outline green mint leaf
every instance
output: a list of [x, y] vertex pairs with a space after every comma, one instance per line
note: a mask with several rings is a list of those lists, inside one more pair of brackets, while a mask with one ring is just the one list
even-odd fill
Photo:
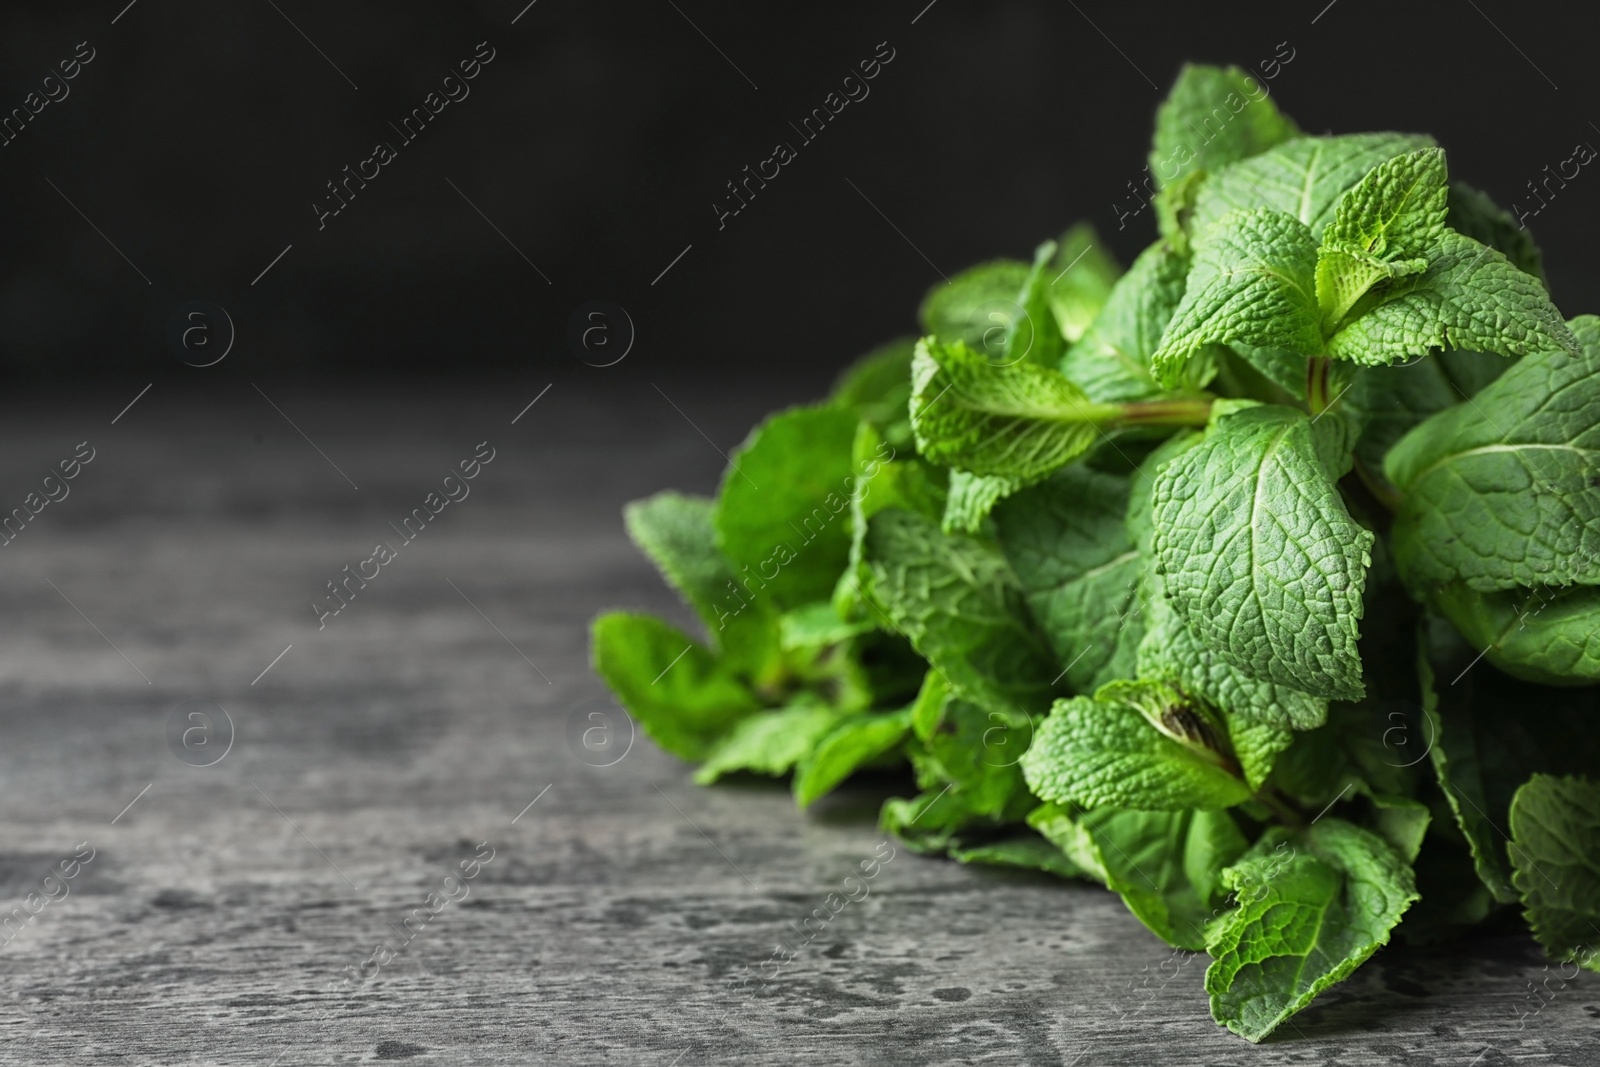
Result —
[[848, 559], [850, 543], [848, 510], [857, 472], [850, 461], [858, 423], [853, 413], [830, 405], [789, 409], [766, 420], [731, 457], [732, 465], [724, 476], [715, 519], [719, 546], [734, 565], [742, 597], [768, 601], [783, 611], [829, 597]]
[[958, 532], [971, 533], [977, 532], [993, 509], [1000, 501], [1039, 480], [1000, 475], [981, 475], [953, 468], [949, 474], [948, 496], [941, 527], [948, 533]]
[[[1434, 627], [1428, 656], [1419, 663], [1424, 699], [1430, 759], [1438, 784], [1469, 847], [1479, 879], [1499, 902], [1517, 901], [1504, 835], [1514, 792], [1534, 774], [1582, 774], [1600, 765], [1600, 736], [1593, 730], [1593, 690], [1549, 687], [1513, 680], [1486, 662], [1473, 662], [1480, 649], [1458, 644], [1446, 628]], [[1537, 714], [1507, 714], [1515, 708], [1537, 708]]]
[[716, 546], [714, 523], [715, 503], [708, 499], [666, 491], [624, 507], [625, 525], [632, 539], [701, 618], [713, 640], [735, 666], [752, 674], [762, 674], [771, 664], [777, 649], [777, 624], [769, 604], [751, 599], [747, 590], [735, 584], [734, 569]]
[[1479, 593], [1458, 582], [1433, 587], [1428, 601], [1456, 627], [1467, 642], [1491, 664], [1510, 675], [1530, 682], [1560, 686], [1600, 682], [1600, 586], [1548, 587]]
[[1262, 404], [1221, 417], [1199, 445], [1172, 459], [1156, 477], [1154, 492], [1154, 549], [1171, 603], [1200, 642], [1245, 674], [1330, 699], [1358, 699], [1363, 691], [1357, 645], [1363, 591], [1374, 535], [1353, 522], [1318, 458], [1310, 420], [1292, 409]]
[[1543, 281], [1542, 256], [1528, 231], [1519, 225], [1514, 217], [1494, 203], [1490, 197], [1476, 189], [1458, 182], [1451, 182], [1448, 195], [1448, 225], [1454, 230], [1498, 250], [1520, 269]]
[[1251, 157], [1298, 135], [1299, 131], [1291, 120], [1279, 113], [1261, 82], [1236, 66], [1220, 67], [1186, 64], [1158, 111], [1148, 169], [1159, 185], [1166, 186], [1188, 173], [1217, 170], [1229, 164]]
[[[1147, 248], [1111, 290], [1103, 308], [1080, 340], [1069, 349], [1061, 363], [1061, 371], [1093, 400], [1100, 402], [1124, 402], [1154, 399], [1167, 393], [1151, 370], [1151, 356], [1159, 347], [1162, 335], [1183, 298], [1189, 263], [1163, 240]], [[1186, 366], [1182, 384], [1185, 389], [1201, 389], [1215, 372], [1214, 360], [1196, 359]]]
[[1223, 872], [1224, 885], [1233, 890], [1238, 907], [1220, 917], [1208, 932], [1207, 949], [1213, 957], [1205, 982], [1214, 1018], [1253, 1043], [1261, 1040], [1330, 986], [1346, 977], [1388, 940], [1393, 929], [1417, 895], [1412, 869], [1387, 843], [1372, 833], [1335, 818], [1323, 818], [1295, 839], [1280, 830], [1271, 830], [1243, 861]]
[[1026, 479], [1045, 475], [1081, 455], [1101, 438], [1100, 424], [1121, 415], [1118, 406], [1093, 404], [1082, 391], [1054, 370], [1025, 362], [1006, 365], [994, 365], [963, 344], [944, 345], [922, 341], [915, 354], [911, 417], [919, 449], [926, 458], [976, 473]]
[[1266, 209], [1252, 209], [1227, 216], [1198, 239], [1183, 298], [1150, 361], [1157, 379], [1175, 389], [1184, 382], [1189, 362], [1207, 345], [1239, 343], [1261, 348], [1282, 348], [1305, 354], [1317, 354], [1323, 344], [1315, 290], [1316, 246], [1309, 230], [1292, 216]]
[[1057, 250], [1049, 265], [1046, 289], [1048, 301], [1061, 336], [1068, 343], [1076, 343], [1101, 310], [1121, 272], [1120, 268], [1105, 249], [1093, 227], [1088, 222], [1080, 222], [1064, 233], [1057, 243]]
[[869, 523], [865, 552], [871, 569], [871, 594], [893, 626], [965, 697], [994, 710], [1042, 709], [1049, 697], [1054, 672], [1047, 647], [1033, 625], [1014, 574], [999, 550], [966, 535], [944, 535], [934, 521], [906, 511], [891, 508], [874, 516]]
[[1094, 844], [1105, 871], [1105, 884], [1120, 895], [1132, 914], [1169, 945], [1193, 951], [1204, 950], [1206, 925], [1221, 902], [1222, 874], [1247, 850], [1248, 842], [1228, 811], [1182, 811], [1162, 812], [1100, 810], [1086, 813], [1079, 821]]
[[[914, 739], [907, 745], [920, 788], [933, 791], [950, 785], [949, 797], [972, 816], [1002, 821], [1020, 820], [1036, 803], [1027, 790], [1019, 765], [1023, 752], [1034, 742], [1034, 718], [1024, 712], [991, 710], [948, 694], [939, 700], [939, 689], [925, 690], [912, 709]], [[927, 712], [928, 699], [937, 700], [937, 713], [931, 719]]]
[[921, 461], [904, 445], [904, 455], [872, 424], [864, 421], [858, 428], [851, 450], [856, 475], [851, 485], [850, 522], [851, 538], [846, 571], [838, 577], [833, 599], [836, 612], [843, 619], [882, 626], [883, 618], [861, 601], [871, 577], [865, 561], [865, 537], [870, 516], [892, 506], [934, 518], [945, 512], [946, 476], [943, 471]]
[[1578, 346], [1539, 280], [1517, 268], [1499, 252], [1468, 237], [1448, 230], [1426, 254], [1427, 268], [1420, 273], [1398, 279], [1363, 300], [1327, 342], [1327, 355], [1373, 366], [1401, 362], [1431, 351], [1461, 348], [1510, 356], [1578, 354]]
[[1583, 316], [1570, 324], [1582, 344], [1581, 355], [1542, 353], [1522, 359], [1469, 403], [1449, 407], [1414, 429], [1391, 450], [1385, 462], [1387, 478], [1405, 493], [1392, 532], [1396, 563], [1416, 588], [1459, 579], [1478, 591], [1537, 585], [1600, 584], [1600, 400], [1600, 316]]
[[858, 769], [883, 757], [898, 747], [907, 736], [910, 725], [910, 708], [899, 712], [862, 714], [839, 722], [811, 748], [801, 761], [793, 783], [793, 791], [797, 804], [803, 808], [830, 792]]
[[1137, 612], [1137, 587], [1142, 563], [1125, 523], [1129, 489], [1127, 480], [1079, 466], [1067, 466], [1042, 483], [1007, 499], [994, 513], [998, 540], [1020, 582], [1031, 611], [1049, 642], [1066, 683], [1073, 691], [1088, 692], [1113, 679], [1131, 677], [1142, 628]]
[[839, 644], [873, 629], [871, 622], [866, 620], [848, 621], [841, 618], [830, 601], [820, 601], [786, 613], [779, 620], [781, 646], [787, 651], [818, 650]]
[[1029, 264], [1014, 260], [997, 260], [969, 268], [931, 289], [920, 306], [918, 318], [924, 334], [933, 336], [941, 344], [963, 343], [993, 360], [1002, 360], [1008, 330], [1020, 310], [1017, 299], [1032, 272]]
[[1318, 255], [1316, 289], [1326, 326], [1336, 326], [1364, 295], [1379, 281], [1419, 273], [1427, 267], [1425, 256], [1444, 233], [1446, 218], [1446, 165], [1442, 148], [1425, 148], [1390, 159], [1374, 168], [1339, 200], [1333, 221], [1325, 229]]
[[1029, 787], [1044, 800], [1089, 808], [1112, 807], [1157, 811], [1226, 808], [1246, 801], [1252, 793], [1238, 772], [1224, 729], [1211, 711], [1172, 687], [1148, 682], [1111, 682], [1091, 697], [1077, 697], [1057, 702], [1021, 763]]
[[686, 760], [703, 760], [718, 737], [759, 706], [754, 694], [707, 650], [673, 627], [656, 618], [619, 612], [601, 615], [593, 622], [591, 640], [594, 668], [641, 727], [660, 747]]
[[1051, 282], [1057, 270], [1054, 265], [1058, 246], [1054, 241], [1047, 241], [1037, 248], [1031, 269], [1016, 299], [1016, 309], [1007, 325], [1000, 363], [1009, 364], [1026, 361], [1040, 366], [1053, 368], [1058, 364], [1065, 347], [1065, 340], [1059, 328], [1050, 299]]
[[1094, 877], [1077, 865], [1052, 843], [1036, 834], [1027, 833], [984, 844], [955, 848], [950, 851], [950, 857], [962, 863], [1042, 871], [1062, 878], [1073, 879]]
[[1584, 778], [1537, 775], [1517, 790], [1510, 807], [1511, 859], [1515, 869], [1513, 877], [1534, 935], [1553, 957], [1576, 962], [1587, 970], [1600, 971], [1600, 860], [1600, 783]]
[[1431, 810], [1427, 804], [1413, 799], [1385, 794], [1373, 794], [1371, 798], [1373, 807], [1372, 829], [1386, 840], [1407, 863], [1415, 864], [1421, 851], [1428, 828], [1432, 820]]
[[891, 798], [885, 802], [880, 812], [879, 825], [883, 831], [893, 834], [915, 852], [927, 854], [943, 854], [962, 845], [961, 832], [969, 830], [993, 830], [1000, 825], [998, 821], [975, 814], [948, 790], [928, 790], [911, 799]]
[[1236, 210], [1265, 208], [1290, 214], [1308, 228], [1314, 241], [1319, 241], [1342, 196], [1374, 168], [1396, 156], [1435, 144], [1431, 137], [1382, 132], [1329, 137], [1295, 138], [1216, 173], [1200, 188], [1192, 216], [1190, 231], [1198, 240], [1223, 217]]
[[870, 423], [889, 441], [899, 447], [909, 447], [911, 443], [908, 409], [910, 393], [910, 370], [915, 338], [902, 338], [871, 350], [840, 375], [830, 397], [829, 403], [854, 412], [858, 419]]
[[733, 772], [744, 771], [771, 776], [784, 775], [810, 753], [816, 744], [845, 717], [835, 709], [819, 705], [805, 705], [757, 713], [741, 719], [707, 751], [703, 762], [694, 777], [697, 784], [708, 785]]

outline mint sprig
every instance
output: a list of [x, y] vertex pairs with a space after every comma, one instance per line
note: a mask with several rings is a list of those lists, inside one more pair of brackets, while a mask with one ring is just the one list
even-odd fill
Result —
[[609, 613], [594, 623], [595, 667], [649, 736], [712, 782], [733, 774], [789, 776], [798, 805], [810, 807], [859, 771], [900, 774], [906, 795], [885, 801], [880, 821], [912, 850], [1090, 880], [1117, 893], [1137, 920], [1172, 947], [1211, 954], [1204, 984], [1217, 1022], [1257, 1042], [1399, 934], [1432, 941], [1516, 910], [1553, 957], [1593, 969], [1600, 954], [1600, 820], [1600, 317], [1563, 318], [1550, 300], [1532, 239], [1483, 194], [1449, 179], [1445, 154], [1428, 136], [1387, 132], [1305, 137], [1242, 70], [1188, 66], [1158, 113], [1150, 167], [1160, 235], [1122, 274], [1085, 224], [1039, 246], [1031, 260], [993, 260], [935, 287], [920, 307], [921, 334], [869, 352], [823, 402], [775, 414], [735, 453], [716, 500], [665, 492], [626, 509], [627, 530], [699, 618], [703, 636], [642, 615]]

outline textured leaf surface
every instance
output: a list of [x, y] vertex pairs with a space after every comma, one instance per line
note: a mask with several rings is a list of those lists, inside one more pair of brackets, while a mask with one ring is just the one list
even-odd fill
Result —
[[1229, 215], [1199, 238], [1183, 297], [1151, 361], [1157, 379], [1176, 388], [1183, 381], [1189, 361], [1206, 345], [1238, 343], [1261, 348], [1280, 348], [1303, 354], [1319, 354], [1322, 342], [1315, 284], [1317, 247], [1308, 228], [1287, 214], [1266, 209], [1251, 209]]
[[1000, 501], [1031, 484], [1035, 480], [1001, 475], [981, 475], [952, 468], [949, 476], [948, 495], [941, 525], [948, 532], [972, 533], [977, 531], [994, 508]]
[[1538, 280], [1514, 266], [1499, 252], [1462, 235], [1447, 231], [1426, 254], [1427, 269], [1386, 287], [1375, 306], [1359, 305], [1346, 325], [1328, 339], [1327, 354], [1371, 366], [1400, 362], [1436, 350], [1465, 349], [1518, 357], [1533, 354], [1578, 354], [1577, 344]]
[[1168, 184], [1184, 174], [1204, 169], [1212, 171], [1255, 155], [1296, 136], [1299, 131], [1291, 120], [1281, 114], [1267, 95], [1266, 87], [1256, 78], [1235, 66], [1224, 67], [1185, 64], [1157, 115], [1149, 168], [1159, 183]]
[[646, 733], [664, 749], [686, 760], [704, 759], [716, 739], [759, 705], [754, 695], [704, 648], [671, 626], [653, 617], [611, 612], [594, 620], [591, 643], [595, 669]]
[[843, 717], [840, 712], [825, 706], [812, 705], [792, 707], [750, 715], [738, 721], [730, 731], [712, 746], [695, 775], [695, 782], [703, 785], [713, 783], [725, 775], [737, 771], [745, 771], [772, 776], [782, 775], [792, 769]]
[[1277, 829], [1269, 832], [1246, 859], [1222, 873], [1225, 885], [1234, 891], [1238, 907], [1220, 917], [1208, 933], [1207, 950], [1214, 957], [1205, 977], [1214, 1018], [1250, 1041], [1259, 1041], [1331, 985], [1347, 976], [1383, 944], [1417, 895], [1411, 867], [1378, 836], [1335, 818], [1324, 818], [1296, 839]]
[[1155, 549], [1171, 604], [1202, 643], [1245, 674], [1330, 699], [1357, 699], [1362, 691], [1357, 643], [1363, 589], [1374, 535], [1354, 523], [1318, 460], [1309, 419], [1291, 409], [1267, 405], [1240, 410], [1219, 420], [1202, 443], [1173, 459], [1156, 478], [1154, 493]]
[[743, 578], [746, 566], [758, 578], [757, 595], [785, 610], [828, 598], [848, 558], [850, 542], [848, 511], [852, 487], [852, 445], [859, 422], [851, 412], [831, 405], [794, 408], [767, 419], [731, 457], [733, 466], [725, 473], [715, 519], [719, 545]]
[[980, 474], [1030, 479], [1049, 473], [1085, 452], [1102, 437], [1099, 425], [1118, 416], [1118, 408], [1091, 403], [1085, 393], [1055, 370], [1028, 363], [993, 364], [963, 345], [944, 346], [922, 342], [915, 357], [911, 416], [919, 450], [929, 459]]
[[1426, 148], [1387, 160], [1368, 173], [1338, 203], [1333, 221], [1325, 229], [1318, 255], [1316, 286], [1326, 325], [1336, 325], [1366, 292], [1380, 281], [1421, 272], [1427, 266], [1425, 257], [1445, 231], [1446, 210], [1446, 168], [1442, 149]]
[[1016, 707], [1043, 709], [1054, 674], [1048, 649], [1034, 628], [1015, 577], [999, 550], [964, 535], [944, 535], [935, 521], [898, 509], [886, 510], [870, 519], [866, 552], [872, 574], [872, 593], [890, 620], [948, 681], [972, 701], [1003, 711]]
[[1413, 430], [1391, 450], [1386, 461], [1386, 476], [1406, 494], [1397, 514], [1392, 534], [1397, 564], [1415, 586], [1460, 579], [1475, 590], [1502, 589], [1540, 584], [1600, 583], [1600, 317], [1585, 316], [1572, 322], [1573, 332], [1582, 341], [1582, 355], [1538, 354], [1521, 360], [1471, 402], [1446, 409]]
[[1225, 732], [1209, 711], [1171, 687], [1151, 682], [1112, 682], [1092, 697], [1077, 697], [1057, 702], [1021, 763], [1030, 788], [1042, 799], [1089, 808], [1112, 807], [1157, 811], [1225, 808], [1242, 802], [1251, 796], [1228, 749]]
[[[1183, 297], [1189, 262], [1164, 242], [1158, 242], [1145, 250], [1116, 284], [1098, 315], [1079, 341], [1068, 350], [1061, 363], [1062, 373], [1094, 400], [1102, 402], [1147, 400], [1168, 392], [1155, 378], [1149, 362]], [[1186, 383], [1196, 388], [1203, 386], [1213, 365], [1197, 359], [1194, 373], [1186, 375]]]
[[1514, 868], [1513, 878], [1534, 935], [1554, 958], [1575, 961], [1589, 970], [1600, 971], [1600, 783], [1588, 778], [1560, 778], [1537, 774], [1517, 791], [1510, 806], [1511, 858]]
[[1519, 679], [1550, 685], [1577, 685], [1600, 682], [1600, 587], [1583, 586], [1478, 592], [1456, 583], [1434, 588], [1429, 600], [1491, 664]]
[[997, 536], [1026, 596], [1029, 607], [1051, 645], [1068, 686], [1078, 692], [1091, 691], [1108, 680], [1130, 677], [1142, 627], [1137, 611], [1137, 588], [1142, 562], [1126, 527], [1128, 480], [1078, 466], [1068, 466], [1041, 484], [1006, 500], [995, 512]]
[[1184, 811], [1162, 812], [1103, 810], [1086, 813], [1080, 820], [1100, 859], [1107, 886], [1119, 894], [1132, 914], [1169, 945], [1197, 952], [1205, 947], [1205, 928], [1221, 901], [1221, 873], [1240, 858], [1249, 845], [1230, 813], [1223, 811]]
[[1320, 240], [1325, 227], [1331, 221], [1340, 198], [1376, 166], [1397, 155], [1433, 145], [1432, 137], [1384, 132], [1328, 137], [1306, 137], [1290, 140], [1213, 175], [1199, 191], [1191, 222], [1191, 233], [1201, 239], [1208, 228], [1230, 212], [1242, 209], [1267, 208], [1292, 215], [1309, 229], [1314, 240]]

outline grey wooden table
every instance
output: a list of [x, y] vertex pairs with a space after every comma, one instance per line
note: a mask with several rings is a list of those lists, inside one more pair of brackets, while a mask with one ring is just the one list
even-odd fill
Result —
[[[768, 981], [738, 986], [880, 842], [873, 815], [886, 784], [856, 787], [801, 817], [780, 786], [693, 787], [688, 769], [641, 738], [609, 767], [570, 738], [604, 691], [587, 669], [586, 620], [609, 606], [679, 612], [620, 530], [619, 504], [662, 485], [709, 489], [727, 451], [765, 409], [796, 398], [782, 382], [730, 390], [640, 378], [558, 384], [511, 424], [545, 381], [403, 391], [369, 385], [318, 389], [226, 378], [192, 392], [161, 384], [111, 424], [135, 389], [8, 396], [0, 423], [0, 509], [14, 508], [86, 440], [95, 457], [0, 553], [4, 744], [0, 746], [0, 907], [11, 917], [0, 952], [0, 1063], [318, 1065], [413, 1058], [417, 1063], [814, 1064], [1600, 1064], [1600, 980], [1587, 975], [1534, 1001], [1527, 985], [1547, 977], [1534, 945], [1517, 935], [1428, 950], [1391, 948], [1266, 1045], [1252, 1047], [1212, 1025], [1201, 986], [1204, 958], [1174, 957], [1102, 890], [896, 853], [870, 887]], [[354, 567], [483, 440], [496, 451], [463, 500], [449, 505], [320, 631], [310, 603]]]

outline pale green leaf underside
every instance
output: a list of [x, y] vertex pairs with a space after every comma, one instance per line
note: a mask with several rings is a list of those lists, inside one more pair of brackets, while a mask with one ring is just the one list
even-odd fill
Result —
[[1150, 682], [1117, 682], [1104, 687], [1094, 698], [1081, 696], [1057, 702], [1022, 761], [1022, 770], [1031, 790], [1044, 800], [1087, 808], [1113, 807], [1155, 811], [1226, 808], [1247, 800], [1252, 792], [1231, 767], [1231, 755], [1217, 751], [1219, 731], [1205, 711], [1168, 686]]
[[1385, 463], [1387, 477], [1406, 494], [1397, 514], [1392, 534], [1397, 563], [1418, 587], [1457, 579], [1478, 590], [1600, 582], [1600, 318], [1588, 315], [1572, 321], [1573, 334], [1582, 342], [1581, 355], [1541, 354], [1522, 359], [1470, 402], [1448, 408], [1415, 428], [1390, 450]]
[[1182, 383], [1188, 363], [1204, 345], [1240, 343], [1261, 348], [1280, 348], [1303, 354], [1319, 354], [1322, 340], [1314, 277], [1318, 250], [1309, 230], [1291, 216], [1267, 209], [1252, 209], [1229, 215], [1198, 239], [1183, 298], [1151, 359], [1157, 379], [1174, 387]]
[[1356, 643], [1373, 535], [1354, 522], [1317, 459], [1310, 421], [1294, 410], [1263, 404], [1221, 418], [1200, 445], [1175, 458], [1156, 479], [1154, 498], [1155, 549], [1172, 604], [1201, 642], [1243, 673], [1329, 699], [1358, 699], [1363, 690]]
[[981, 475], [953, 468], [950, 472], [948, 492], [942, 523], [945, 532], [974, 533], [998, 503], [1037, 480], [1001, 475]]
[[1331, 816], [1314, 823], [1304, 835], [1293, 839], [1283, 830], [1270, 830], [1247, 858], [1223, 873], [1224, 884], [1235, 892], [1239, 907], [1221, 916], [1208, 932], [1207, 949], [1214, 959], [1205, 976], [1214, 1017], [1247, 1040], [1260, 1041], [1285, 1020], [1310, 1004], [1318, 994], [1350, 974], [1388, 940], [1402, 915], [1418, 897], [1411, 868], [1382, 838]]
[[728, 773], [743, 771], [772, 776], [784, 774], [794, 767], [842, 718], [841, 713], [832, 708], [819, 705], [809, 705], [753, 714], [741, 720], [711, 748], [694, 777], [698, 784], [711, 784]]
[[902, 742], [910, 729], [910, 709], [897, 712], [864, 714], [839, 721], [801, 757], [793, 785], [794, 796], [801, 807], [806, 807], [839, 785], [854, 771], [888, 753]]
[[1468, 643], [1482, 651], [1486, 660], [1507, 673], [1527, 681], [1553, 685], [1573, 685], [1600, 682], [1600, 586], [1581, 586], [1477, 592], [1455, 582], [1434, 588], [1429, 601], [1456, 626]]
[[927, 458], [975, 473], [1029, 479], [1049, 473], [1082, 454], [1102, 436], [1097, 423], [1111, 419], [1119, 412], [1090, 402], [1086, 395], [1057, 371], [1029, 363], [994, 364], [960, 344], [946, 346], [924, 342], [919, 344], [913, 367], [912, 421], [919, 449]]
[[1575, 961], [1589, 970], [1600, 971], [1600, 839], [1600, 782], [1585, 778], [1536, 775], [1516, 792], [1510, 808], [1511, 845], [1509, 852], [1514, 869], [1513, 881], [1520, 894], [1531, 929], [1553, 958]]

